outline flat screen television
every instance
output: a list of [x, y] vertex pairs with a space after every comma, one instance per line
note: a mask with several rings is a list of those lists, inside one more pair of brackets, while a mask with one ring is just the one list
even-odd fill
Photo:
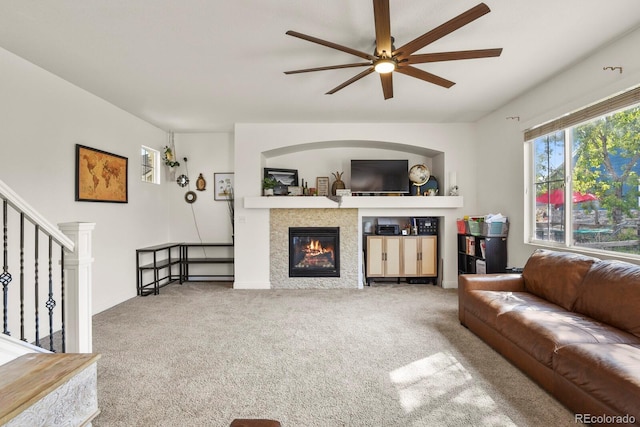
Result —
[[378, 194], [395, 193], [410, 193], [410, 183], [408, 173], [408, 160], [395, 160], [381, 159], [379, 160], [351, 160], [351, 181], [350, 185], [352, 193], [374, 193]]

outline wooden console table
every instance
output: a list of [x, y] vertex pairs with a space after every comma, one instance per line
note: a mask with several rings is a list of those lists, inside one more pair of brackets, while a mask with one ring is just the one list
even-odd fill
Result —
[[[233, 273], [229, 274], [203, 274], [191, 275], [189, 269], [190, 265], [195, 264], [234, 264], [234, 259], [233, 255], [219, 256], [210, 256], [206, 253], [209, 248], [216, 252], [224, 251], [224, 248], [233, 248], [233, 243], [181, 243], [181, 270], [180, 275], [181, 279], [181, 283], [185, 281], [203, 281], [226, 278], [233, 280]], [[190, 255], [190, 249], [200, 248], [206, 256], [194, 257]]]

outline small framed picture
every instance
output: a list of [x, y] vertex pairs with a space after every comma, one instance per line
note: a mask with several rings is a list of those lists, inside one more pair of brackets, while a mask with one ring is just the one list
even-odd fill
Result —
[[288, 194], [292, 196], [302, 196], [303, 194], [303, 188], [299, 186], [289, 186], [288, 189]]
[[293, 169], [264, 168], [264, 178], [271, 178], [275, 179], [278, 183], [274, 190], [274, 195], [288, 195], [288, 188], [298, 186], [298, 171]]
[[234, 173], [214, 173], [214, 200], [220, 201], [231, 200], [233, 199]]
[[329, 194], [329, 177], [317, 177], [316, 189], [318, 197], [319, 196], [328, 196]]

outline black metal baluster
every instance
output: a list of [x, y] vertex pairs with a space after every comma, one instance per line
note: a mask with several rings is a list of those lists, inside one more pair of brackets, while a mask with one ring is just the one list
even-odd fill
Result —
[[53, 311], [56, 305], [56, 303], [53, 297], [53, 281], [52, 258], [53, 256], [52, 251], [52, 242], [53, 240], [51, 236], [49, 236], [49, 250], [48, 255], [49, 277], [49, 288], [48, 299], [45, 305], [48, 309], [49, 321], [49, 342], [50, 340], [49, 349], [51, 351], [55, 351], [54, 347], [53, 330]]
[[61, 306], [62, 320], [61, 324], [62, 344], [62, 352], [66, 354], [66, 343], [65, 320], [65, 287], [64, 264], [64, 248], [61, 244], [60, 248], [61, 252], [61, 257], [60, 262], [62, 267], [61, 270], [61, 293], [60, 297], [61, 301]]
[[35, 232], [35, 274], [34, 281], [35, 279], [34, 288], [35, 312], [35, 345], [40, 346], [39, 319], [39, 235], [40, 229], [38, 225], [36, 225]]
[[[26, 226], [34, 225], [34, 283], [33, 290], [35, 325], [35, 345], [41, 347], [40, 339], [39, 270], [40, 258], [39, 237], [42, 231], [39, 225], [32, 223], [27, 214], [18, 209], [10, 211], [19, 214], [19, 280], [17, 292], [19, 292], [19, 339], [27, 343], [33, 339], [31, 329], [27, 330], [28, 323], [25, 318], [30, 316], [30, 304], [31, 290], [27, 269], [28, 256], [25, 252], [28, 246], [26, 240], [28, 233]], [[66, 284], [64, 266], [64, 246], [56, 241], [49, 233], [43, 232], [45, 236], [49, 238], [48, 257], [48, 296], [44, 304], [48, 311], [49, 323], [49, 350], [66, 352], [66, 329], [65, 314]], [[9, 267], [10, 259], [9, 252], [10, 248], [15, 254], [17, 247], [14, 241], [9, 248], [9, 210], [10, 202], [2, 197], [2, 267], [0, 271], [0, 285], [2, 285], [2, 296], [3, 310], [2, 333], [11, 337], [9, 321], [9, 285], [14, 281]], [[57, 284], [54, 279], [54, 244], [61, 249], [58, 261], [60, 265], [60, 284], [59, 297], [55, 295]], [[60, 337], [55, 339], [54, 333], [56, 313], [60, 313]], [[62, 304], [59, 312], [55, 310], [58, 304]], [[12, 327], [15, 327], [12, 316]]]
[[8, 271], [8, 245], [7, 210], [8, 204], [7, 200], [3, 200], [3, 271], [0, 275], [0, 282], [3, 287], [3, 333], [10, 336], [10, 332], [8, 328], [8, 286], [12, 279], [11, 275]]
[[24, 271], [24, 221], [25, 217], [23, 212], [20, 215], [20, 338], [22, 341], [26, 341], [25, 332], [24, 309], [24, 286], [25, 282]]

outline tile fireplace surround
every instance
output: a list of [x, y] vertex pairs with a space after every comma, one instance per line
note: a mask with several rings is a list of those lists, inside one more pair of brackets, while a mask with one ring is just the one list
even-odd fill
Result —
[[[271, 261], [270, 280], [273, 289], [321, 289], [358, 288], [358, 209], [319, 209], [271, 209], [270, 216], [270, 257]], [[340, 277], [289, 277], [289, 236], [289, 227], [340, 227]]]

